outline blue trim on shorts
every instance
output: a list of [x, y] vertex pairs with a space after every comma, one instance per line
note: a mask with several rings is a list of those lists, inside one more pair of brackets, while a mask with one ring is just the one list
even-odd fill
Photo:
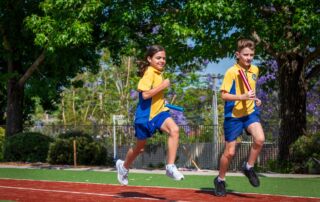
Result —
[[155, 134], [157, 130], [161, 132], [161, 127], [165, 120], [171, 116], [169, 112], [165, 111], [166, 112], [162, 112], [157, 115], [151, 120], [145, 123], [135, 123], [135, 137], [140, 140], [144, 140], [153, 136], [154, 132]]
[[254, 112], [247, 116], [241, 117], [242, 118], [226, 117], [224, 120], [224, 131], [225, 141], [230, 142], [231, 142], [237, 139], [242, 133], [244, 129], [248, 128], [249, 125], [255, 122], [260, 122], [260, 115], [258, 111], [254, 111]]

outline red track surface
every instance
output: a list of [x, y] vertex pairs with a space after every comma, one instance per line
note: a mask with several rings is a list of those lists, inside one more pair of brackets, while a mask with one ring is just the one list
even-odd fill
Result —
[[150, 201], [193, 202], [199, 202], [203, 201], [207, 202], [211, 201], [218, 202], [226, 201], [231, 202], [254, 202], [252, 201], [267, 202], [279, 201], [284, 202], [320, 202], [320, 199], [311, 198], [276, 196], [264, 195], [248, 194], [228, 193], [227, 197], [215, 197], [212, 193], [212, 191], [205, 191], [189, 189], [158, 188], [154, 187], [146, 187], [124, 186], [97, 184], [63, 182], [55, 182], [43, 181], [0, 179], [0, 200], [23, 201], [30, 202], [39, 201], [43, 202], [52, 201], [56, 202], [63, 201], [63, 202], [70, 201], [95, 201], [93, 202], [102, 201], [129, 201], [140, 201], [138, 202]]

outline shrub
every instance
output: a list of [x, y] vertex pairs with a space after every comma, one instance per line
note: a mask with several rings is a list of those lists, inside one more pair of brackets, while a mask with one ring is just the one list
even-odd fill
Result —
[[49, 148], [47, 161], [51, 164], [73, 164], [73, 147], [71, 141], [67, 139], [57, 139], [52, 143], [50, 144]]
[[3, 159], [3, 147], [5, 136], [5, 130], [4, 129], [0, 127], [0, 161], [4, 160]]
[[28, 132], [30, 133], [19, 133], [9, 137], [5, 139], [4, 148], [4, 160], [9, 161], [13, 161], [34, 162], [45, 162], [47, 157], [49, 145], [53, 140], [53, 139], [47, 136], [40, 133]]
[[278, 173], [291, 173], [292, 171], [292, 162], [288, 161], [285, 161], [277, 159], [278, 160], [269, 160], [267, 161], [267, 165], [266, 169], [260, 169], [261, 172], [270, 171]]
[[107, 156], [107, 150], [105, 146], [101, 143], [94, 141], [90, 135], [79, 132], [67, 132], [69, 133], [57, 135], [59, 138], [55, 139], [57, 140], [50, 145], [48, 156], [48, 162], [52, 164], [67, 164], [72, 165], [74, 161], [73, 158], [73, 140], [77, 141], [76, 142], [77, 160], [77, 164], [86, 165], [109, 165], [112, 161]]
[[82, 137], [88, 139], [88, 141], [93, 141], [92, 135], [91, 137], [89, 134], [84, 133], [81, 131], [69, 131], [65, 133], [63, 133], [58, 135], [58, 138], [63, 139], [74, 139], [78, 137]]
[[320, 166], [318, 161], [320, 158], [320, 133], [316, 133], [316, 134], [301, 136], [290, 148], [290, 155], [292, 156], [293, 170], [295, 172], [309, 173], [318, 174], [320, 173]]

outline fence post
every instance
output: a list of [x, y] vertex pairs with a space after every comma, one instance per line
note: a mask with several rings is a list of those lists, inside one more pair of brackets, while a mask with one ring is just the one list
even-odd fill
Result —
[[113, 124], [113, 137], [114, 151], [114, 155], [113, 157], [115, 161], [117, 158], [117, 149], [116, 149], [117, 147], [116, 142], [117, 144], [116, 137], [116, 125], [118, 125], [118, 122], [121, 121], [121, 123], [122, 123], [125, 117], [124, 115], [114, 115], [112, 116]]
[[113, 159], [116, 160], [117, 155], [116, 146], [117, 148], [116, 141], [116, 130], [115, 126], [116, 128], [115, 123], [116, 125], [115, 120], [115, 116], [114, 114], [112, 118], [113, 120], [113, 147], [114, 145], [113, 152], [114, 152]]
[[73, 140], [73, 146], [74, 160], [74, 167], [77, 167], [77, 154], [76, 151], [77, 153], [76, 148], [76, 140]]
[[213, 169], [218, 169], [218, 155], [219, 151], [217, 142], [218, 140], [218, 115], [217, 98], [216, 81], [216, 79], [219, 77], [214, 75], [213, 76], [213, 83], [212, 87], [213, 93], [212, 105], [213, 111]]

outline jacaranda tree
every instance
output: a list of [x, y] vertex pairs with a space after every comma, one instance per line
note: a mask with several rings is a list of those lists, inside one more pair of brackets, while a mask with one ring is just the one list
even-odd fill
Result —
[[218, 52], [225, 51], [224, 56], [234, 55], [236, 40], [241, 37], [253, 38], [258, 43], [257, 54], [260, 59], [272, 59], [276, 61], [279, 68], [278, 75], [279, 96], [280, 108], [279, 112], [280, 118], [280, 130], [279, 149], [280, 159], [284, 160], [288, 158], [289, 150], [289, 146], [300, 136], [306, 133], [306, 100], [308, 91], [319, 78], [320, 74], [320, 20], [319, 16], [320, 12], [320, 6], [316, 1], [308, 0], [304, 1], [300, 0], [286, 0], [280, 1], [276, 0], [246, 1], [237, 0], [233, 1], [224, 0], [214, 1], [187, 1], [181, 12], [186, 16], [184, 21], [178, 23], [182, 25], [187, 25], [188, 29], [197, 30], [197, 32], [203, 34], [193, 35], [195, 47], [210, 52]]

